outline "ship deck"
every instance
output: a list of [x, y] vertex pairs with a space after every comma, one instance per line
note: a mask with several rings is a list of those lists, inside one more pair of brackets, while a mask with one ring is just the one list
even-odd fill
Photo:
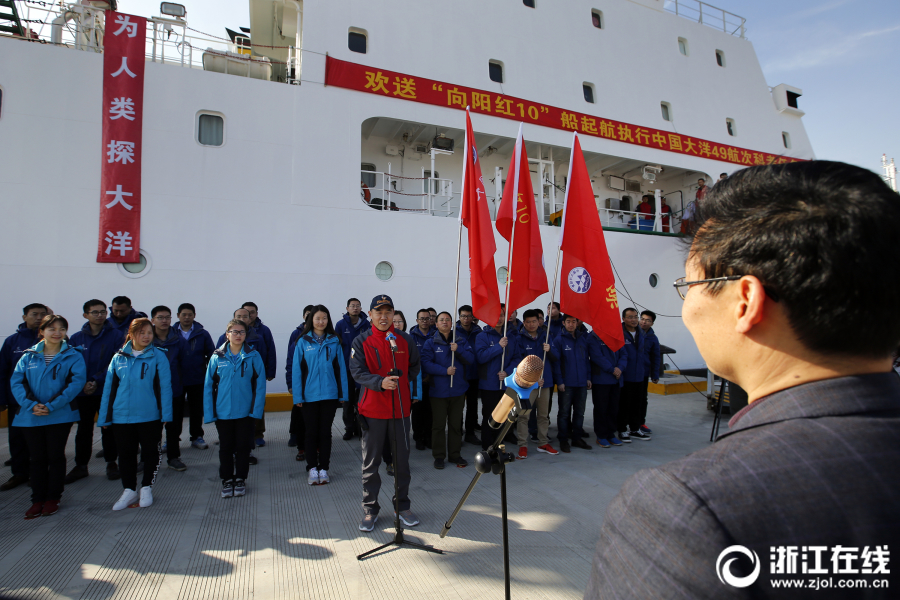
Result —
[[[259, 465], [251, 468], [247, 497], [221, 499], [214, 425], [205, 427], [210, 450], [200, 451], [183, 444], [182, 457], [189, 470], [177, 473], [162, 466], [154, 489], [155, 505], [146, 509], [110, 510], [122, 491], [121, 482], [106, 480], [103, 459], [91, 459], [92, 476], [67, 486], [59, 514], [25, 522], [30, 490], [26, 485], [0, 495], [0, 594], [29, 599], [81, 598], [85, 599], [314, 598], [321, 599], [456, 598], [460, 600], [504, 597], [499, 476], [483, 475], [446, 539], [437, 535], [474, 475], [474, 468], [434, 470], [430, 451], [412, 451], [412, 507], [422, 524], [406, 531], [408, 539], [443, 549], [442, 556], [404, 547], [390, 549], [361, 562], [355, 556], [393, 538], [390, 506], [393, 484], [382, 468], [381, 517], [374, 532], [366, 535], [356, 529], [361, 516], [360, 440], [342, 441], [340, 417], [335, 419], [330, 485], [308, 487], [302, 463], [294, 461], [295, 449], [287, 447], [289, 413], [267, 414], [267, 447], [256, 449]], [[512, 597], [535, 599], [580, 598], [586, 586], [597, 535], [607, 506], [628, 476], [640, 469], [670, 461], [707, 446], [712, 418], [700, 393], [667, 396], [650, 395], [649, 421], [655, 432], [651, 442], [636, 441], [621, 448], [581, 450], [553, 457], [532, 451], [529, 459], [508, 466]], [[74, 427], [69, 439], [69, 469], [73, 466]], [[476, 447], [466, 444], [462, 450], [470, 462]], [[9, 457], [4, 432], [0, 461]], [[589, 402], [585, 427], [592, 432]]]

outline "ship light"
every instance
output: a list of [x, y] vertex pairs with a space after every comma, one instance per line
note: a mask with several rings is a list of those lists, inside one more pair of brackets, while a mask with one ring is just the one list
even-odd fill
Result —
[[170, 16], [182, 19], [186, 17], [186, 9], [184, 5], [168, 2], [162, 2], [160, 6], [160, 13], [164, 15]]
[[432, 148], [443, 151], [452, 153], [454, 149], [454, 140], [450, 138], [445, 137], [443, 134], [439, 134], [433, 139], [432, 144]]

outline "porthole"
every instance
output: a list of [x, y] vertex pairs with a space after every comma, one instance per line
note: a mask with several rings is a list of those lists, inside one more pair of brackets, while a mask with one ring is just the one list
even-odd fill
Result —
[[140, 249], [140, 261], [135, 263], [117, 263], [117, 267], [120, 273], [126, 277], [134, 279], [143, 277], [151, 271], [152, 263], [152, 258], [144, 249]]
[[649, 282], [650, 286], [654, 288], [658, 286], [659, 279], [657, 274], [654, 273], [649, 276]]
[[393, 277], [394, 271], [393, 267], [390, 263], [385, 261], [380, 261], [375, 267], [375, 273], [378, 278], [383, 281], [388, 281]]
[[501, 285], [505, 287], [507, 283], [508, 269], [505, 267], [500, 267], [497, 271], [497, 275], [498, 281]]

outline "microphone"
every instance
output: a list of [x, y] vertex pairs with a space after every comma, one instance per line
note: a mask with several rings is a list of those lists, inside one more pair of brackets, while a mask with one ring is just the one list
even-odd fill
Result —
[[540, 381], [543, 369], [543, 361], [535, 355], [529, 355], [521, 362], [512, 375], [506, 378], [507, 388], [491, 415], [489, 423], [492, 428], [497, 429], [508, 419], [510, 412], [515, 405], [517, 397], [524, 404], [523, 409], [531, 409], [528, 400], [530, 392]]
[[389, 332], [386, 336], [386, 338], [390, 344], [392, 353], [393, 352], [394, 354], [397, 350], [396, 336], [392, 333]]

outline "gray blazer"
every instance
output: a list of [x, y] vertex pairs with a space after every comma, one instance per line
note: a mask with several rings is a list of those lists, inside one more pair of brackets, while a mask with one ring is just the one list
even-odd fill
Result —
[[[609, 506], [596, 549], [585, 598], [764, 598], [773, 597], [848, 598], [900, 598], [900, 564], [887, 565], [890, 574], [834, 575], [831, 548], [840, 545], [860, 548], [886, 545], [900, 563], [900, 378], [892, 371], [888, 373], [837, 378], [797, 386], [756, 401], [733, 418], [729, 429], [712, 446], [665, 465], [640, 471], [630, 478]], [[802, 574], [799, 558], [797, 575], [772, 574], [771, 546], [826, 546], [821, 563], [833, 579], [887, 579], [888, 589], [826, 589], [802, 591], [773, 588], [770, 579], [810, 579], [830, 576]], [[740, 589], [723, 583], [716, 572], [719, 554], [731, 545], [742, 545], [757, 553], [761, 567], [757, 581]], [[751, 559], [734, 562], [730, 570], [736, 576], [751, 575]], [[807, 555], [812, 566], [814, 554]]]

